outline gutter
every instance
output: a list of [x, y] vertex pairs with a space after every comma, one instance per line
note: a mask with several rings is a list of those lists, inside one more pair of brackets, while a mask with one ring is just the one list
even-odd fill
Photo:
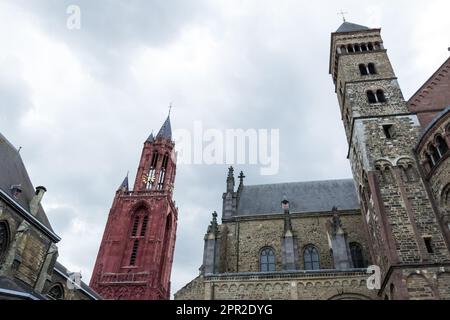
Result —
[[0, 189], [0, 197], [4, 200], [18, 212], [26, 221], [30, 223], [41, 231], [51, 239], [55, 243], [59, 242], [62, 239], [58, 235], [51, 230], [41, 222], [34, 216], [24, 208], [10, 196], [2, 189]]

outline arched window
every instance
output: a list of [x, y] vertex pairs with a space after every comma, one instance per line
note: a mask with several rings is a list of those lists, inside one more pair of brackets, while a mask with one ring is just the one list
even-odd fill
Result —
[[446, 209], [450, 209], [450, 184], [445, 187], [444, 187], [442, 192], [441, 195], [441, 205]]
[[370, 75], [374, 75], [378, 72], [376, 72], [375, 64], [373, 63], [369, 63], [368, 66], [369, 73]]
[[431, 168], [435, 165], [434, 159], [433, 159], [429, 153], [425, 153], [425, 157]]
[[130, 260], [129, 266], [134, 266], [136, 263], [137, 256], [139, 245], [139, 240], [137, 239], [135, 239], [133, 245]]
[[271, 272], [275, 271], [275, 254], [273, 249], [266, 247], [268, 248], [263, 248], [260, 252], [260, 272]]
[[150, 168], [147, 179], [146, 180], [146, 188], [149, 190], [153, 188], [153, 185], [156, 178], [155, 176], [156, 168], [158, 161], [159, 155], [157, 151], [154, 151], [152, 156], [152, 160], [150, 164]]
[[435, 146], [430, 144], [429, 148], [429, 152], [432, 159], [434, 166], [440, 159], [440, 157], [438, 152]]
[[341, 54], [347, 53], [347, 49], [345, 45], [342, 45], [340, 48]]
[[[166, 222], [163, 241], [163, 252], [169, 252], [171, 244], [173, 237], [172, 220], [172, 216], [170, 213], [166, 218]], [[168, 276], [166, 272], [164, 271], [168, 268], [167, 259], [169, 258], [167, 254], [164, 254], [161, 261], [159, 273], [160, 273], [160, 282], [163, 282], [165, 278], [163, 278]]]
[[360, 74], [364, 76], [369, 74], [367, 68], [365, 64], [359, 64], [359, 66]]
[[316, 247], [312, 245], [309, 245], [305, 248], [304, 253], [304, 269], [307, 270], [319, 270], [320, 268], [319, 253]]
[[387, 101], [386, 100], [383, 90], [379, 89], [378, 91], [377, 89], [376, 96], [379, 103], [383, 103]]
[[169, 157], [168, 153], [167, 155], [166, 153], [163, 158], [160, 174], [157, 187], [158, 190], [162, 190], [164, 186], [165, 180], [165, 176], [167, 168]]
[[50, 299], [56, 300], [60, 300], [64, 299], [64, 290], [61, 284], [56, 284], [52, 286], [49, 288], [47, 295]]
[[373, 51], [374, 49], [373, 44], [372, 43], [368, 43], [368, 49], [369, 51]]
[[138, 215], [136, 215], [134, 219], [133, 225], [132, 232], [131, 236], [133, 237], [137, 236], [138, 229], [139, 225], [140, 216]]
[[368, 50], [367, 47], [367, 45], [365, 44], [361, 44], [361, 50], [364, 52]]
[[360, 52], [361, 50], [361, 48], [359, 44], [355, 44], [354, 46], [355, 50], [355, 52]]
[[392, 282], [390, 285], [390, 299], [393, 300], [394, 300], [395, 288], [395, 286]]
[[437, 149], [440, 154], [440, 156], [444, 156], [447, 151], [449, 150], [448, 146], [446, 142], [442, 137], [443, 136], [439, 136], [436, 138], [437, 148]]
[[377, 101], [375, 94], [374, 95], [373, 91], [369, 90], [368, 92], [367, 90], [367, 96], [369, 103], [373, 104], [378, 102]]
[[8, 222], [2, 221], [0, 223], [0, 261], [1, 263], [2, 259], [6, 253], [9, 243], [9, 229], [7, 223]]
[[350, 246], [350, 250], [353, 264], [354, 268], [364, 268], [365, 266], [364, 260], [362, 252], [362, 248], [360, 244], [355, 242], [351, 242], [349, 246]]
[[148, 223], [148, 218], [149, 220], [148, 216], [144, 216], [141, 228], [140, 236], [143, 237], [145, 236]]
[[353, 53], [355, 51], [353, 45], [351, 44], [350, 43], [347, 47], [349, 53]]

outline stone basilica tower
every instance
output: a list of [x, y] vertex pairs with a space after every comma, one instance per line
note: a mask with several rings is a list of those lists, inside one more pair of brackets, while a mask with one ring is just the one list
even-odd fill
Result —
[[156, 137], [152, 135], [145, 141], [135, 181], [133, 190], [129, 190], [128, 175], [123, 181], [116, 193], [109, 215], [93, 272], [90, 285], [95, 290], [105, 299], [130, 299], [149, 300], [170, 299], [170, 279], [176, 234], [177, 220], [177, 209], [172, 199], [173, 188], [176, 172], [174, 145], [171, 135], [170, 117], [168, 117]]
[[348, 153], [358, 193], [366, 229], [369, 239], [372, 264], [377, 265], [381, 268], [381, 288], [378, 292], [379, 297], [389, 299], [425, 298], [429, 296], [438, 296], [441, 284], [431, 284], [424, 279], [437, 279], [441, 268], [450, 263], [449, 246], [444, 237], [442, 229], [436, 218], [436, 209], [413, 151], [419, 137], [421, 129], [416, 115], [409, 112], [382, 40], [379, 29], [371, 29], [345, 21], [338, 30], [331, 35], [330, 70], [335, 86], [349, 147]]

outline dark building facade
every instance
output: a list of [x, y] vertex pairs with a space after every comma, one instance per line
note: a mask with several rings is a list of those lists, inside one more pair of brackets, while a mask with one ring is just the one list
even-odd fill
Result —
[[40, 202], [46, 191], [44, 187], [34, 188], [31, 182], [18, 150], [0, 133], [0, 299], [19, 299], [42, 300], [52, 299], [83, 300], [97, 300], [101, 297], [83, 282], [75, 274], [68, 271], [64, 266], [57, 262], [58, 250], [56, 244], [60, 241], [60, 237], [54, 232]]

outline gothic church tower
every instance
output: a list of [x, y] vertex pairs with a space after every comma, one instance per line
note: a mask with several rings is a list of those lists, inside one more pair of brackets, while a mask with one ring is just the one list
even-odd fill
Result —
[[417, 143], [421, 128], [416, 115], [409, 112], [382, 40], [379, 29], [371, 29], [345, 21], [338, 30], [331, 35], [330, 70], [335, 86], [349, 147], [348, 152], [353, 174], [358, 191], [365, 226], [369, 239], [372, 264], [377, 265], [381, 268], [381, 288], [378, 292], [379, 296], [385, 299], [439, 298], [439, 290], [445, 290], [436, 280], [441, 266], [448, 266], [450, 260], [449, 245], [443, 236], [443, 232], [436, 219], [435, 208], [422, 176], [413, 149]]
[[104, 299], [128, 299], [151, 300], [170, 299], [170, 277], [174, 250], [177, 221], [177, 209], [172, 198], [173, 189], [176, 171], [176, 163], [169, 116], [155, 138], [152, 133], [149, 138], [145, 141], [135, 181], [133, 190], [129, 190], [128, 175], [124, 180], [117, 191], [111, 208], [91, 280], [90, 286], [100, 293]]

